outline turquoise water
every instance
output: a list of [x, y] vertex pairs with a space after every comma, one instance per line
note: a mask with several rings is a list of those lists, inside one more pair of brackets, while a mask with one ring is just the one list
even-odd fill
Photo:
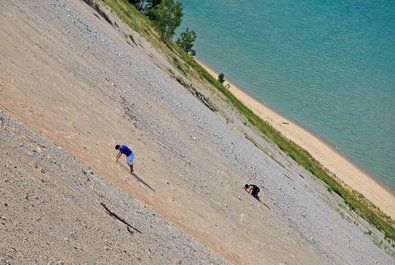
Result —
[[242, 88], [265, 104], [311, 131], [332, 145], [340, 149], [343, 154], [386, 186], [395, 191], [395, 1], [373, 1], [275, 0], [211, 0], [187, 1], [183, 0], [184, 11], [183, 22], [178, 30], [183, 31], [188, 27], [198, 33], [194, 48], [198, 58], [220, 72], [225, 73], [225, 78]]

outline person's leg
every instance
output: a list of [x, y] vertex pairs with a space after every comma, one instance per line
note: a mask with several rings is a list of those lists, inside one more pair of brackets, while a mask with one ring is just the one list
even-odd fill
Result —
[[130, 167], [130, 172], [132, 173], [134, 171], [133, 166], [134, 155], [133, 153], [127, 158], [127, 162]]

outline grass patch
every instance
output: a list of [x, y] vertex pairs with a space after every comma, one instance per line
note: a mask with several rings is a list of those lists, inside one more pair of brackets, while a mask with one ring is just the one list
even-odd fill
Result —
[[101, 0], [110, 7], [115, 14], [132, 29], [138, 33], [142, 36], [154, 46], [161, 50], [161, 51], [168, 52], [168, 49], [166, 49], [166, 43], [164, 43], [160, 40], [158, 32], [155, 29], [151, 21], [147, 17], [142, 14], [131, 4], [126, 0]]

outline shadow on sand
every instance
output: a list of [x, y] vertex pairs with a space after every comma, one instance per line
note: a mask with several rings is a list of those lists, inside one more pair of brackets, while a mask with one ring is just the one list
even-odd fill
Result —
[[131, 173], [129, 169], [124, 165], [118, 162], [116, 162], [128, 171], [130, 175], [131, 175], [136, 178], [137, 181], [142, 183], [143, 184], [147, 187], [154, 192], [156, 192], [151, 186], [138, 176], [135, 172]]
[[271, 210], [271, 208], [260, 200], [259, 196], [255, 197], [253, 197], [257, 200], [270, 210]]
[[138, 182], [140, 182], [146, 186], [154, 192], [156, 192], [153, 188], [142, 179], [140, 177], [139, 178], [137, 174], [133, 172], [134, 173], [130, 173], [131, 175], [135, 177]]

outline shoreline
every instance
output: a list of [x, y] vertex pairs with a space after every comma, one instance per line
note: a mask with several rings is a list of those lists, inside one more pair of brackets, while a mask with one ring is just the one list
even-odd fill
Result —
[[[325, 168], [334, 174], [337, 178], [345, 183], [353, 189], [359, 192], [363, 195], [383, 212], [395, 220], [395, 195], [371, 176], [358, 167], [333, 147], [308, 130], [302, 127], [293, 121], [278, 113], [250, 95], [242, 89], [225, 79], [225, 83], [230, 85], [229, 91], [237, 98], [248, 108], [282, 134], [286, 138], [292, 141], [304, 149]], [[219, 73], [211, 67], [195, 57], [195, 60], [210, 74], [217, 80]]]

